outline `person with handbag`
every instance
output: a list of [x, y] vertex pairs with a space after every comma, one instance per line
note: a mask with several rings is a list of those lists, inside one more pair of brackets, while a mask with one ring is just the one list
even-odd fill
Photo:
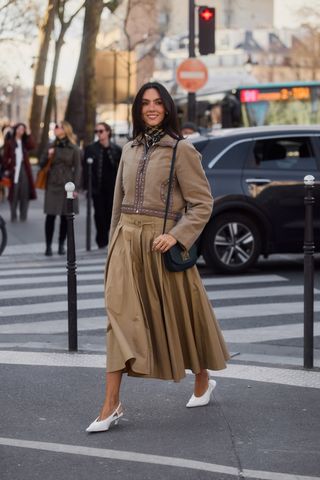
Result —
[[224, 340], [196, 266], [193, 246], [211, 216], [213, 202], [209, 185], [202, 167], [200, 155], [191, 144], [182, 138], [178, 126], [177, 114], [173, 100], [165, 88], [159, 83], [149, 82], [141, 87], [135, 98], [132, 109], [134, 139], [124, 146], [118, 172], [115, 189], [105, 281], [105, 296], [108, 319], [107, 334], [107, 362], [105, 399], [100, 414], [85, 430], [90, 433], [106, 431], [123, 416], [123, 409], [120, 399], [120, 386], [123, 373], [139, 377], [179, 381], [185, 377], [185, 370], [190, 369], [195, 375], [194, 391], [186, 406], [199, 407], [209, 404], [216, 382], [209, 378], [208, 371], [224, 369], [229, 356]]
[[[81, 182], [81, 174], [82, 170], [81, 163], [81, 153], [79, 148], [76, 144], [76, 139], [72, 127], [68, 121], [61, 121], [55, 125], [55, 132], [56, 138], [53, 144], [49, 148], [44, 162], [40, 164], [44, 170], [49, 166], [47, 170], [45, 186], [44, 213], [46, 214], [45, 225], [45, 233], [46, 245], [45, 256], [53, 256], [52, 247], [56, 215], [60, 215], [60, 223], [58, 243], [58, 254], [62, 255], [66, 253], [64, 246], [67, 234], [67, 222], [66, 218], [67, 210], [67, 204], [65, 186], [66, 182], [73, 182], [75, 185], [75, 193], [79, 190]], [[73, 204], [75, 213], [79, 212], [78, 198], [75, 197]]]
[[8, 198], [10, 203], [11, 215], [11, 221], [14, 222], [17, 220], [17, 212], [19, 209], [20, 221], [26, 221], [29, 207], [29, 201], [37, 198], [33, 178], [31, 166], [29, 159], [29, 151], [34, 148], [34, 143], [30, 134], [27, 134], [27, 129], [26, 125], [20, 122], [13, 127], [12, 133], [5, 141], [4, 145], [3, 162], [4, 176], [10, 181], [9, 186]]

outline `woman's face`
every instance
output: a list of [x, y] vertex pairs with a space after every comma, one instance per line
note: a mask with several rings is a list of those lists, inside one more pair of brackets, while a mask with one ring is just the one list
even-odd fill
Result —
[[25, 132], [25, 127], [23, 125], [19, 125], [16, 130], [16, 136], [21, 137], [22, 137]]
[[64, 130], [63, 125], [62, 127], [61, 123], [57, 123], [55, 126], [54, 132], [55, 132], [56, 137], [60, 138], [64, 138], [66, 136]]
[[159, 93], [157, 89], [151, 88], [145, 91], [143, 95], [142, 102], [142, 119], [145, 124], [150, 127], [158, 126], [163, 122], [165, 115], [165, 108]]

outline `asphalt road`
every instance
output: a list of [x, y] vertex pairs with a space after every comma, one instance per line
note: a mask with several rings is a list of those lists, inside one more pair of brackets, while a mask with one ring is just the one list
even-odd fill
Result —
[[[233, 357], [227, 369], [213, 374], [217, 381], [213, 402], [204, 408], [186, 409], [185, 404], [192, 392], [193, 379], [189, 371], [181, 383], [124, 378], [122, 392], [125, 415], [118, 425], [107, 433], [92, 435], [85, 434], [85, 428], [97, 415], [103, 397], [105, 354], [105, 313], [103, 303], [103, 275], [105, 252], [96, 249], [85, 252], [85, 208], [76, 219], [78, 277], [78, 330], [79, 352], [68, 353], [68, 343], [65, 258], [57, 255], [49, 259], [44, 256], [42, 198], [31, 207], [29, 220], [24, 224], [8, 224], [9, 244], [0, 261], [0, 362], [1, 378], [0, 401], [0, 462], [1, 480], [35, 480], [130, 479], [233, 479], [308, 480], [320, 478], [319, 426], [320, 352], [319, 336], [320, 287], [319, 274], [315, 279], [315, 368], [311, 371], [303, 370], [303, 256], [278, 256], [261, 262], [247, 274], [235, 277], [217, 275], [200, 265], [202, 278]], [[8, 207], [0, 203], [0, 212], [8, 220]]]

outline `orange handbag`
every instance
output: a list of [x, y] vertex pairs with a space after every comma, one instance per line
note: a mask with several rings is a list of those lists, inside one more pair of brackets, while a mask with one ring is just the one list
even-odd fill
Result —
[[10, 188], [12, 185], [12, 181], [9, 177], [5, 176], [3, 176], [0, 180], [0, 186], [7, 187], [5, 188]]
[[52, 157], [50, 158], [49, 158], [46, 164], [43, 168], [38, 171], [35, 183], [35, 187], [38, 189], [44, 189], [46, 188], [48, 173], [49, 172], [52, 161]]

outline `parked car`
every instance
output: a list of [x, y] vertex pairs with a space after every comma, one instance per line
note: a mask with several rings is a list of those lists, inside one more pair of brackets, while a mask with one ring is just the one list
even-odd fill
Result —
[[201, 236], [200, 249], [207, 265], [226, 273], [238, 273], [243, 272], [253, 265], [261, 254], [265, 256], [275, 253], [303, 253], [304, 225], [305, 208], [304, 203], [304, 177], [308, 174], [314, 175], [316, 181], [314, 192], [315, 201], [314, 216], [315, 239], [318, 243], [320, 236], [320, 126], [279, 126], [277, 127], [261, 127], [243, 128], [217, 131], [214, 135], [196, 139], [192, 142], [202, 155], [203, 163], [215, 200], [212, 217]]

